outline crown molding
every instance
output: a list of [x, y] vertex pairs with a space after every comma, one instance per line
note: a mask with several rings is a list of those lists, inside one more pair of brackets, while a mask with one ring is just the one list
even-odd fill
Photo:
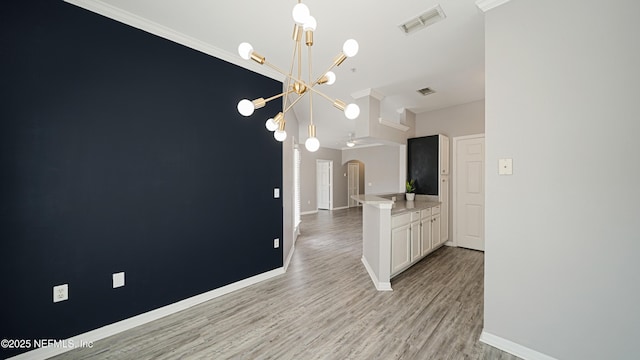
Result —
[[380, 101], [385, 97], [384, 95], [370, 88], [368, 88], [363, 90], [355, 92], [351, 94], [352, 98], [357, 99], [363, 98], [369, 96], [370, 96]]
[[220, 59], [273, 79], [280, 81], [284, 81], [284, 77], [277, 72], [249, 61], [245, 61], [236, 55], [200, 40], [177, 31], [145, 18], [97, 0], [64, 0], [65, 2], [133, 27], [193, 49]]
[[476, 6], [482, 10], [484, 12], [486, 12], [494, 8], [504, 4], [512, 0], [477, 0], [476, 2]]

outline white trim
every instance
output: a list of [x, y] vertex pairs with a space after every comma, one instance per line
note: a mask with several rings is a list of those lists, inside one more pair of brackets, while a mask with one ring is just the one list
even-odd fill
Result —
[[341, 206], [343, 207], [339, 207], [331, 209], [332, 211], [339, 210], [348, 209], [348, 206]]
[[242, 67], [257, 73], [279, 81], [284, 81], [284, 76], [267, 67], [261, 66], [252, 61], [245, 61], [236, 55], [205, 42], [162, 25], [145, 18], [121, 9], [98, 0], [63, 0], [66, 2], [114, 20], [169, 40]]
[[483, 330], [480, 337], [479, 341], [494, 347], [526, 360], [557, 360], [557, 359], [526, 347], [506, 339], [489, 333]]
[[352, 98], [357, 99], [363, 98], [369, 96], [370, 96], [378, 100], [378, 101], [382, 101], [382, 99], [386, 96], [376, 91], [371, 88], [367, 88], [359, 91], [357, 91], [351, 94]]
[[318, 212], [317, 208], [316, 210], [304, 212], [301, 213], [301, 215], [306, 215], [317, 214]]
[[[281, 267], [207, 292], [177, 302], [142, 314], [131, 317], [73, 337], [66, 340], [65, 343], [82, 344], [90, 344], [108, 337], [178, 312], [213, 299], [230, 293], [280, 275], [284, 273], [284, 269]], [[73, 349], [70, 347], [49, 347], [45, 348], [40, 348], [10, 358], [15, 360], [24, 359], [46, 359], [66, 352]]]
[[393, 122], [392, 121], [384, 120], [381, 116], [379, 119], [379, 123], [382, 125], [396, 129], [404, 132], [408, 131], [411, 127], [402, 124]]
[[450, 176], [450, 180], [453, 179], [452, 184], [452, 196], [450, 201], [452, 230], [451, 239], [444, 244], [453, 247], [458, 247], [457, 237], [458, 239], [457, 228], [456, 204], [457, 198], [457, 181], [455, 180], [457, 177], [457, 145], [458, 141], [463, 140], [482, 138], [485, 138], [485, 133], [477, 134], [463, 136], [453, 137], [452, 140], [452, 157], [451, 161], [452, 165], [449, 172]]
[[284, 272], [286, 272], [289, 266], [293, 256], [295, 249], [295, 240], [293, 245], [292, 245], [286, 260], [285, 261], [283, 268]]
[[476, 1], [476, 5], [481, 11], [486, 12], [494, 8], [504, 4], [510, 1], [511, 0], [478, 0]]
[[380, 291], [392, 291], [392, 290], [390, 282], [380, 282], [374, 272], [370, 265], [368, 263], [365, 257], [363, 256], [361, 260], [365, 267], [377, 290]]

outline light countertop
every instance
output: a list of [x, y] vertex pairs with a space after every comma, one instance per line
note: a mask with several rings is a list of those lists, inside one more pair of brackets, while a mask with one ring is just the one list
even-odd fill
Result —
[[417, 200], [412, 201], [398, 200], [392, 206], [391, 215], [395, 215], [403, 213], [408, 212], [430, 208], [437, 206], [441, 204], [440, 202], [429, 201]]
[[359, 203], [368, 204], [393, 204], [392, 200], [375, 195], [369, 195], [362, 194], [358, 195], [352, 195], [351, 198], [359, 202]]

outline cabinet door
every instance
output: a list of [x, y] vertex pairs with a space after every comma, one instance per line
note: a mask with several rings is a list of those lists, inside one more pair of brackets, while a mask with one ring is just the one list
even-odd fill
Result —
[[449, 238], [449, 186], [449, 175], [440, 175], [440, 182], [439, 201], [441, 202], [440, 223], [440, 242], [445, 243]]
[[431, 234], [432, 230], [432, 226], [431, 217], [429, 217], [422, 220], [421, 225], [421, 251], [422, 249], [421, 255], [424, 256], [430, 252], [432, 248], [432, 238]]
[[411, 264], [411, 230], [410, 225], [406, 225], [391, 230], [391, 275], [394, 275]]
[[433, 215], [431, 227], [432, 225], [432, 242], [433, 248], [434, 248], [442, 244], [441, 238], [440, 233], [441, 235], [441, 214], [440, 214]]
[[439, 134], [439, 171], [440, 175], [444, 175], [449, 174], [449, 139], [447, 136]]
[[421, 225], [420, 221], [416, 221], [411, 223], [410, 227], [411, 237], [411, 262], [417, 261], [421, 256]]

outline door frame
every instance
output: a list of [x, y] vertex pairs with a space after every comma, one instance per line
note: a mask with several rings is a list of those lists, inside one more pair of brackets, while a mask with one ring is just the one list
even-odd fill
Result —
[[348, 192], [347, 206], [348, 208], [361, 206], [360, 202], [355, 201], [355, 205], [351, 206], [353, 199], [352, 200], [349, 194], [349, 185], [351, 181], [351, 168], [355, 166], [357, 171], [356, 172], [357, 182], [356, 184], [357, 194], [355, 195], [359, 194], [360, 188], [360, 181], [359, 177], [360, 171], [360, 163], [352, 162], [347, 162], [347, 194]]
[[316, 162], [316, 210], [319, 210], [319, 203], [318, 194], [320, 187], [318, 180], [319, 174], [318, 170], [321, 163], [328, 163], [329, 167], [329, 205], [327, 210], [333, 210], [333, 161], [331, 160], [317, 159]]
[[[463, 136], [455, 137], [452, 138], [452, 168], [450, 168], [450, 182], [452, 182], [452, 198], [450, 204], [451, 211], [452, 233], [451, 246], [458, 247], [457, 214], [457, 196], [458, 198], [457, 189], [457, 154], [458, 150], [457, 149], [458, 141], [474, 139], [485, 138], [484, 132], [479, 134], [475, 134]], [[484, 165], [486, 171], [486, 151], [485, 153]], [[485, 170], [485, 179], [487, 174]]]

